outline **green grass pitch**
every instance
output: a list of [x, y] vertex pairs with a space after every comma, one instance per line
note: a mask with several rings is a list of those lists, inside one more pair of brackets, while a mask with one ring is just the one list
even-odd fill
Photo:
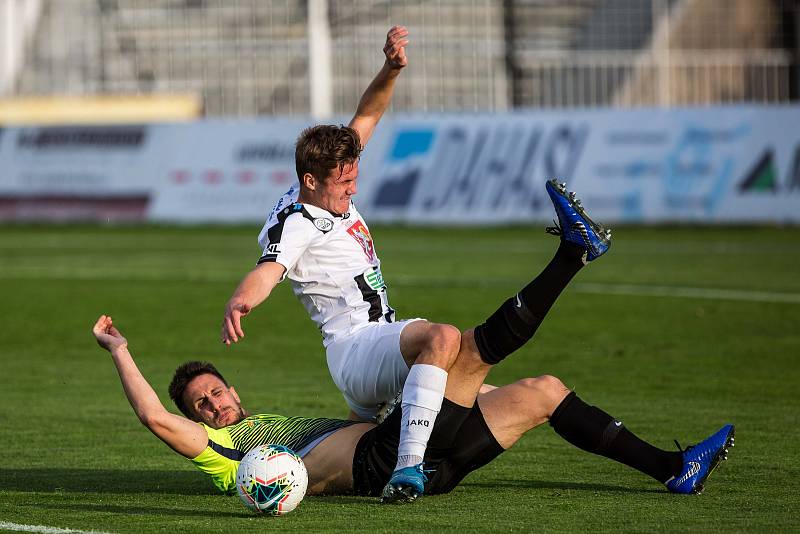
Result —
[[[246, 339], [230, 349], [218, 342], [223, 304], [258, 256], [257, 227], [0, 226], [0, 444], [0, 523], [112, 532], [232, 532], [249, 530], [410, 532], [415, 531], [796, 531], [800, 472], [798, 438], [800, 363], [800, 230], [772, 228], [618, 228], [611, 252], [581, 272], [556, 305], [533, 341], [493, 370], [489, 381], [498, 384], [545, 373], [555, 374], [587, 400], [623, 420], [632, 431], [665, 449], [698, 441], [728, 421], [737, 424], [736, 446], [699, 496], [674, 496], [638, 472], [570, 447], [546, 425], [531, 432], [511, 450], [465, 480], [451, 495], [425, 498], [407, 507], [386, 507], [371, 499], [351, 497], [308, 497], [294, 513], [280, 519], [252, 516], [235, 497], [218, 496], [204, 476], [139, 425], [124, 397], [109, 356], [95, 345], [89, 329], [99, 314], [108, 312], [126, 335], [141, 369], [167, 404], [166, 386], [176, 364], [191, 358], [214, 360], [253, 411], [344, 417], [346, 410], [328, 374], [319, 334], [285, 283], [245, 321]], [[541, 269], [558, 243], [539, 228], [471, 229], [418, 229], [377, 227], [372, 230], [398, 317], [421, 316], [467, 328], [476, 324]]]

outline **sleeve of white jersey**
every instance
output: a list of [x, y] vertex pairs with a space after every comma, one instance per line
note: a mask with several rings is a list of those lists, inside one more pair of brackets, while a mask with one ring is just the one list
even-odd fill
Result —
[[257, 263], [274, 262], [281, 264], [286, 270], [282, 279], [286, 277], [287, 273], [291, 270], [308, 247], [314, 235], [318, 232], [310, 221], [303, 217], [302, 213], [293, 213], [285, 217], [277, 217], [265, 226], [259, 237], [259, 242], [262, 248], [262, 254]]

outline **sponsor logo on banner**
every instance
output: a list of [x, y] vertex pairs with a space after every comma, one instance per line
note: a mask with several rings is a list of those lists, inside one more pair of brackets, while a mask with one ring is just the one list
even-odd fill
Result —
[[793, 191], [800, 189], [800, 143], [795, 148], [793, 162], [791, 168], [790, 173], [786, 182], [787, 184], [787, 190]]
[[788, 192], [790, 193], [800, 189], [800, 143], [795, 146], [793, 156], [790, 163], [785, 180], [781, 181], [780, 174], [780, 168], [773, 147], [769, 147], [763, 151], [760, 157], [747, 171], [739, 183], [738, 188], [741, 194], [751, 194]]
[[739, 190], [743, 192], [753, 192], [757, 193], [762, 192], [773, 193], [777, 192], [777, 173], [772, 150], [769, 149], [764, 152], [759, 160], [752, 167], [739, 185]]
[[246, 144], [240, 147], [236, 153], [236, 159], [241, 162], [260, 161], [280, 161], [293, 162], [295, 153], [295, 148], [293, 144], [289, 143], [271, 142], [273, 143], [260, 143]]
[[50, 127], [21, 130], [17, 140], [18, 146], [22, 149], [44, 150], [51, 149], [90, 149], [94, 150], [109, 149], [137, 149], [144, 143], [146, 136], [146, 126], [127, 126], [79, 127]]
[[627, 131], [615, 131], [608, 134], [606, 138], [608, 144], [614, 146], [658, 145], [664, 145], [670, 140], [667, 132], [655, 130], [629, 130]]
[[431, 220], [456, 218], [492, 222], [510, 217], [529, 218], [549, 205], [543, 187], [545, 180], [554, 177], [569, 183], [581, 158], [588, 133], [588, 126], [582, 122], [562, 121], [549, 124], [508, 116], [506, 120], [478, 120], [448, 121], [441, 125], [427, 128], [398, 128], [379, 173], [380, 181], [372, 198], [372, 205], [377, 213], [401, 215], [408, 219], [418, 216]]
[[[590, 206], [597, 217], [632, 221], [651, 220], [686, 220], [716, 217], [726, 193], [734, 187], [734, 169], [741, 164], [736, 161], [739, 156], [737, 148], [751, 135], [752, 125], [744, 121], [730, 120], [698, 120], [698, 115], [675, 113], [650, 122], [646, 129], [618, 129], [612, 116], [598, 124], [603, 133], [595, 150], [587, 154], [591, 163], [590, 174], [598, 179], [599, 185], [580, 192], [586, 206]], [[629, 112], [630, 118], [624, 122], [633, 123], [639, 112]]]
[[367, 228], [361, 220], [358, 220], [348, 228], [347, 232], [357, 241], [364, 251], [369, 261], [374, 263], [376, 260], [376, 256], [372, 238]]
[[727, 128], [709, 128], [693, 125], [685, 126], [677, 144], [672, 151], [668, 152], [665, 159], [665, 171], [662, 176], [662, 183], [664, 190], [664, 204], [668, 213], [700, 214], [713, 217], [717, 210], [726, 190], [730, 190], [734, 177], [733, 170], [736, 165], [735, 147], [750, 134], [751, 127], [743, 122]]

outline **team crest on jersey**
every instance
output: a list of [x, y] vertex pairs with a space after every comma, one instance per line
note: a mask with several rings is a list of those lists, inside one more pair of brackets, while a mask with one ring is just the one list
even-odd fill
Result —
[[348, 228], [347, 232], [359, 243], [371, 263], [376, 261], [376, 256], [372, 238], [367, 228], [362, 221], [358, 220]]
[[313, 222], [316, 228], [323, 232], [329, 232], [333, 227], [333, 222], [331, 219], [323, 218], [314, 218]]

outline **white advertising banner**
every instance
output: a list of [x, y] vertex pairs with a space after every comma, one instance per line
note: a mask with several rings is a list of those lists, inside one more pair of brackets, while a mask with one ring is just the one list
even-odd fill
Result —
[[171, 152], [172, 131], [165, 127], [145, 125], [105, 125], [95, 126], [18, 127], [0, 130], [0, 219], [24, 220], [109, 219], [142, 220], [152, 193], [159, 187], [161, 170], [165, 156]]
[[264, 221], [275, 202], [297, 180], [294, 159], [294, 143], [301, 131], [309, 125], [309, 119], [295, 119], [249, 120], [208, 120], [181, 127], [176, 125], [180, 133], [171, 153], [161, 164], [160, 184], [153, 197], [147, 214], [150, 219], [161, 221], [200, 222], [225, 222]]
[[[357, 205], [371, 222], [400, 222], [412, 224], [498, 224], [546, 221], [554, 216], [543, 187], [546, 179], [555, 178], [577, 191], [594, 218], [610, 222], [800, 222], [800, 105], [679, 109], [524, 111], [502, 114], [387, 115], [362, 156]], [[0, 129], [0, 219], [122, 219], [185, 222], [262, 222], [278, 197], [295, 181], [294, 142], [300, 131], [311, 123], [308, 117], [278, 119], [214, 120], [162, 125], [33, 127]], [[347, 122], [342, 116], [332, 123]]]
[[543, 187], [546, 179], [555, 178], [577, 191], [596, 219], [612, 222], [800, 222], [800, 106], [782, 107], [743, 107], [664, 110], [600, 110], [398, 118], [381, 125], [379, 135], [367, 165], [363, 163], [359, 207], [373, 222], [497, 224], [551, 219], [552, 210]]
[[165, 157], [171, 151], [166, 130], [159, 131], [159, 126], [137, 125], [113, 126], [22, 127], [5, 129], [0, 136], [0, 160], [2, 167], [0, 174], [0, 194], [23, 194], [30, 195], [49, 194], [106, 196], [113, 194], [148, 193], [160, 183], [159, 171]]

